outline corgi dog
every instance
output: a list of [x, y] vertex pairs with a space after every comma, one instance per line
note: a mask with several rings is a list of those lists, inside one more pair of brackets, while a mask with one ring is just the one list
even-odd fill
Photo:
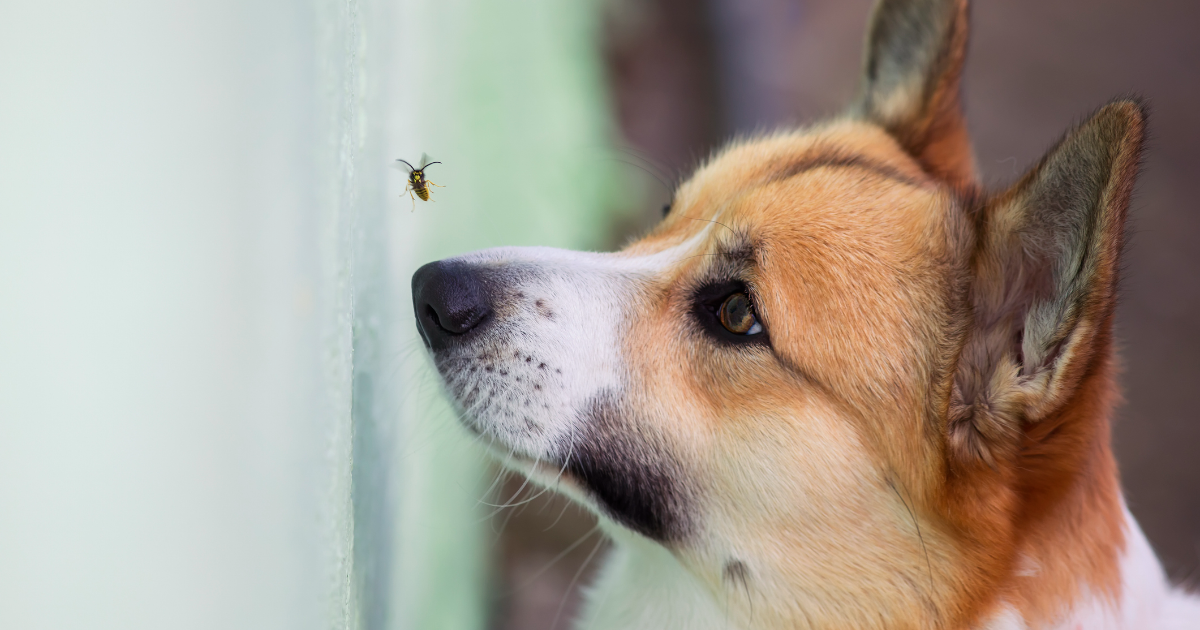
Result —
[[986, 191], [980, 186], [960, 102], [959, 82], [968, 36], [967, 0], [881, 0], [870, 19], [861, 92], [843, 116], [814, 126], [734, 142], [712, 157], [678, 188], [665, 218], [648, 234], [617, 253], [586, 253], [543, 248], [494, 248], [424, 265], [412, 278], [417, 325], [463, 422], [509, 466], [595, 511], [613, 543], [577, 627], [598, 630], [735, 629], [1200, 629], [1200, 601], [1173, 588], [1123, 501], [1110, 439], [1110, 418], [1116, 401], [1113, 319], [1127, 209], [1142, 150], [1146, 113], [1139, 101], [1114, 100], [1072, 130], [1007, 191]]

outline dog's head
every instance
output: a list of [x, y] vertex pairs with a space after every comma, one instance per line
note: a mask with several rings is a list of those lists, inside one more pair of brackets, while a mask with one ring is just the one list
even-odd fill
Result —
[[1070, 133], [1013, 188], [993, 196], [979, 191], [958, 97], [967, 26], [965, 1], [884, 0], [873, 15], [861, 94], [846, 116], [823, 125], [736, 142], [711, 159], [677, 190], [667, 216], [651, 233], [619, 252], [604, 255], [530, 247], [487, 250], [425, 265], [413, 278], [414, 303], [421, 332], [466, 423], [507, 462], [533, 478], [557, 486], [613, 523], [663, 544], [718, 597], [739, 598], [745, 583], [790, 604], [757, 614], [896, 628], [896, 620], [941, 624], [979, 613], [980, 593], [996, 587], [1016, 564], [1017, 521], [1036, 517], [1075, 474], [1098, 430], [1070, 410], [1082, 391], [1107, 386], [1109, 332], [1124, 214], [1140, 150], [1143, 116], [1136, 103], [1114, 102]]

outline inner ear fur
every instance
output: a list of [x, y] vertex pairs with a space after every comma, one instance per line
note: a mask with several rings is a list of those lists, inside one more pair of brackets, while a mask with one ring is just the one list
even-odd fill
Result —
[[961, 461], [981, 461], [995, 467], [998, 458], [1015, 452], [1024, 427], [1037, 422], [1068, 405], [1089, 371], [1112, 353], [1110, 337], [1127, 207], [1139, 164], [1144, 135], [1145, 109], [1140, 102], [1118, 101], [1105, 106], [1084, 123], [1071, 131], [1010, 189], [986, 202], [980, 213], [978, 239], [973, 260], [972, 302], [975, 319], [960, 355], [952, 390], [948, 429], [951, 448]]
[[959, 189], [974, 187], [977, 181], [975, 164], [960, 100], [960, 79], [967, 48], [969, 21], [968, 0], [880, 0], [873, 11], [867, 35], [862, 84], [859, 96], [851, 108], [851, 115], [881, 125], [932, 175]]

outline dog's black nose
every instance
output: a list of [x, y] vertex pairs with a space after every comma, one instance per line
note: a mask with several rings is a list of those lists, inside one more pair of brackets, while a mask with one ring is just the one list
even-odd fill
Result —
[[412, 281], [412, 290], [415, 313], [419, 329], [429, 347], [436, 350], [445, 347], [453, 340], [478, 327], [488, 319], [492, 312], [485, 288], [477, 272], [466, 264], [440, 261], [424, 265], [415, 272]]

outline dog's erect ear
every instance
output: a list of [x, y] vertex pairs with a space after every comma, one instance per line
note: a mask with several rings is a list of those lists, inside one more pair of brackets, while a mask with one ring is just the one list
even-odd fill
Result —
[[972, 296], [975, 322], [961, 353], [953, 384], [948, 430], [952, 449], [960, 458], [981, 460], [994, 466], [998, 456], [1015, 448], [1022, 429], [1065, 407], [1090, 369], [1109, 358], [1111, 324], [1127, 206], [1138, 167], [1144, 133], [1145, 111], [1140, 102], [1118, 101], [1106, 106], [1066, 136], [1012, 188], [983, 206], [974, 260]]
[[874, 9], [867, 36], [863, 80], [859, 97], [850, 110], [852, 115], [877, 123], [888, 131], [930, 174], [958, 187], [972, 186], [977, 180], [974, 161], [960, 101], [960, 77], [965, 58], [969, 28], [967, 0], [881, 0]]

